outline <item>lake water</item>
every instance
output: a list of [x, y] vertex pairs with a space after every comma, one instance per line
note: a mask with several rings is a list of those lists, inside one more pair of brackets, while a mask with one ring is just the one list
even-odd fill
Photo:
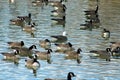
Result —
[[[98, 59], [100, 58], [94, 59], [90, 58], [89, 53], [87, 53], [91, 50], [100, 49], [104, 49], [110, 45], [109, 41], [116, 41], [120, 40], [120, 1], [118, 0], [99, 0], [99, 12], [100, 24], [99, 28], [95, 29], [91, 31], [87, 30], [80, 30], [80, 24], [81, 24], [85, 23], [86, 17], [85, 19], [84, 11], [89, 9], [90, 8], [94, 9], [96, 4], [95, 0], [68, 0], [65, 4], [67, 8], [66, 13], [66, 23], [64, 28], [62, 25], [57, 25], [51, 26], [51, 13], [50, 11], [54, 9], [52, 7], [48, 5], [43, 7], [37, 6], [32, 6], [31, 2], [33, 1], [31, 0], [15, 0], [11, 3], [7, 0], [0, 0], [0, 53], [2, 52], [6, 52], [10, 51], [7, 44], [8, 41], [19, 41], [23, 40], [25, 42], [25, 46], [29, 47], [33, 44], [37, 45], [36, 46], [39, 51], [44, 51], [44, 49], [39, 46], [39, 40], [42, 40], [47, 38], [50, 39], [50, 35], [61, 34], [64, 30], [67, 31], [68, 35], [68, 41], [72, 43], [76, 50], [79, 46], [82, 50], [81, 55], [82, 55], [81, 62], [79, 65], [75, 60], [65, 60], [64, 58], [65, 54], [60, 54], [56, 52], [52, 52], [52, 62], [53, 63], [49, 64], [45, 61], [41, 60], [39, 60], [41, 66], [39, 70], [37, 70], [36, 77], [33, 73], [32, 70], [26, 68], [25, 65], [25, 59], [20, 60], [18, 65], [15, 65], [15, 64], [11, 62], [3, 61], [3, 57], [4, 56], [0, 55], [0, 80], [43, 80], [46, 78], [66, 78], [67, 73], [70, 72], [74, 72], [77, 76], [72, 80], [120, 80], [120, 60], [118, 59], [112, 59], [111, 62], [108, 62], [103, 59]], [[21, 15], [26, 15], [29, 13], [33, 14], [32, 15], [32, 20], [37, 24], [36, 29], [37, 29], [33, 34], [35, 35], [31, 35], [31, 33], [29, 33], [22, 31], [21, 27], [15, 25], [11, 25], [9, 21], [11, 19], [16, 18], [16, 16]], [[101, 37], [100, 33], [101, 35], [102, 28], [106, 28], [110, 30], [111, 34], [111, 36], [109, 40], [105, 40]], [[55, 46], [53, 44], [51, 49], [55, 50]]]

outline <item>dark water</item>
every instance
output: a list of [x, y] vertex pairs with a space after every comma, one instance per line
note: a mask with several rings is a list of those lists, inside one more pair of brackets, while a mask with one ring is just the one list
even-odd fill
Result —
[[[101, 24], [100, 23], [100, 28], [94, 29], [92, 31], [86, 30], [80, 30], [80, 24], [85, 23], [86, 17], [85, 19], [84, 10], [91, 8], [95, 8], [96, 3], [95, 0], [67, 0], [69, 1], [64, 3], [67, 7], [66, 16], [66, 23], [64, 28], [62, 25], [59, 25], [51, 26], [51, 15], [50, 17], [51, 12], [50, 11], [54, 9], [48, 5], [49, 6], [39, 7], [41, 6], [36, 7], [31, 4], [32, 0], [16, 0], [12, 3], [11, 3], [7, 0], [0, 0], [0, 52], [6, 52], [11, 50], [7, 48], [9, 47], [6, 43], [9, 41], [19, 41], [23, 40], [24, 41], [26, 46], [30, 46], [33, 44], [37, 45], [38, 50], [42, 51], [43, 49], [39, 47], [39, 40], [42, 40], [47, 38], [50, 39], [50, 35], [57, 34], [62, 34], [63, 30], [67, 31], [68, 35], [68, 41], [70, 41], [77, 50], [80, 46], [83, 52], [81, 53], [82, 57], [81, 59], [81, 63], [79, 64], [74, 60], [65, 60], [64, 58], [64, 54], [60, 54], [55, 52], [52, 53], [52, 62], [53, 63], [49, 64], [45, 61], [39, 60], [39, 61], [41, 65], [40, 69], [37, 72], [37, 76], [35, 77], [32, 71], [32, 70], [26, 68], [24, 59], [20, 60], [18, 65], [13, 64], [15, 63], [7, 62], [2, 60], [3, 56], [1, 54], [0, 57], [0, 80], [43, 80], [46, 78], [66, 78], [67, 73], [71, 71], [75, 73], [78, 76], [72, 79], [75, 80], [120, 80], [120, 60], [118, 59], [112, 59], [111, 62], [107, 62], [103, 59], [91, 59], [88, 52], [89, 50], [98, 49], [103, 49], [109, 46], [109, 42], [112, 41], [116, 41], [120, 40], [120, 10], [120, 1], [118, 0], [99, 0], [99, 3], [98, 3], [100, 7], [99, 12], [99, 16]], [[19, 15], [26, 15], [29, 13], [33, 14], [32, 15], [32, 20], [36, 23], [37, 23], [36, 29], [37, 29], [33, 34], [35, 35], [34, 36], [29, 33], [25, 32], [21, 30], [21, 27], [14, 25], [10, 25], [10, 24], [9, 20], [15, 18]], [[101, 38], [101, 35], [102, 27], [109, 29], [111, 32], [111, 37], [109, 40], [105, 40]], [[53, 44], [52, 48], [55, 49], [55, 47]]]

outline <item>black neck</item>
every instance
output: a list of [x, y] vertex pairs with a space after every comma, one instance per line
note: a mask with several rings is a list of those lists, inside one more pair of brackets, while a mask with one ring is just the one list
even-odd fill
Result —
[[95, 11], [96, 14], [98, 11], [98, 4]]
[[67, 80], [72, 80], [70, 75], [68, 75], [67, 78]]

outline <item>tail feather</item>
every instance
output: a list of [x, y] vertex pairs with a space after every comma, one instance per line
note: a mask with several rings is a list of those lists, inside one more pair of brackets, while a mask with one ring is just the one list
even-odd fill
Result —
[[115, 44], [117, 42], [111, 42], [109, 43]]
[[59, 44], [55, 43], [56, 46], [59, 46]]
[[5, 55], [7, 54], [5, 53], [0, 53], [0, 54]]
[[14, 42], [7, 42], [8, 44], [12, 44]]
[[98, 51], [94, 50], [91, 50], [90, 53], [96, 53]]
[[50, 37], [57, 38], [58, 38], [58, 36], [52, 36]]

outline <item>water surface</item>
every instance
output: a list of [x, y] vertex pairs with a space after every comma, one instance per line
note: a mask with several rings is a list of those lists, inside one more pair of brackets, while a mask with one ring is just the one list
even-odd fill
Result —
[[[67, 73], [71, 71], [72, 72], [73, 72], [78, 76], [73, 80], [119, 80], [120, 78], [120, 68], [119, 70], [120, 64], [119, 65], [120, 61], [119, 59], [112, 59], [111, 62], [107, 62], [103, 59], [91, 59], [88, 52], [91, 50], [96, 49], [104, 49], [110, 45], [109, 42], [112, 41], [116, 41], [120, 40], [120, 22], [119, 24], [120, 18], [120, 10], [119, 12], [120, 4], [119, 6], [120, 2], [119, 0], [99, 0], [99, 16], [101, 24], [98, 29], [93, 29], [92, 31], [86, 30], [80, 30], [80, 24], [84, 24], [86, 19], [84, 14], [84, 10], [90, 9], [94, 9], [96, 4], [95, 0], [69, 0], [64, 4], [67, 6], [66, 17], [66, 23], [64, 28], [62, 25], [59, 25], [51, 26], [51, 15], [50, 17], [51, 12], [50, 11], [54, 9], [49, 5], [41, 7], [40, 6], [36, 7], [31, 4], [32, 0], [15, 0], [15, 2], [11, 3], [7, 0], [1, 0], [0, 3], [0, 52], [4, 52], [11, 51], [8, 47], [7, 42], [10, 41], [19, 41], [23, 40], [24, 41], [26, 46], [28, 47], [34, 44], [36, 45], [38, 50], [43, 51], [45, 51], [39, 45], [39, 40], [42, 40], [47, 38], [50, 39], [50, 35], [56, 34], [62, 34], [63, 30], [67, 31], [68, 35], [68, 41], [70, 41], [76, 49], [80, 47], [82, 50], [82, 54], [81, 63], [79, 64], [74, 60], [65, 60], [64, 58], [64, 54], [60, 54], [55, 52], [52, 53], [52, 62], [53, 63], [49, 64], [45, 61], [39, 60], [41, 66], [39, 70], [37, 70], [37, 73], [35, 77], [32, 71], [32, 70], [26, 68], [24, 59], [20, 60], [18, 65], [15, 65], [15, 64], [11, 62], [3, 61], [3, 57], [4, 56], [0, 55], [0, 80], [43, 80], [46, 78], [66, 78]], [[12, 25], [11, 26], [9, 20], [15, 18], [19, 15], [26, 15], [31, 12], [33, 21], [37, 23], [36, 29], [37, 29], [33, 34], [35, 35], [34, 36], [29, 33], [22, 31], [22, 30], [20, 26]], [[102, 39], [100, 33], [101, 35], [102, 28], [106, 28], [110, 30], [111, 32], [111, 39], [107, 40]], [[53, 44], [51, 49], [55, 50], [55, 46]]]

